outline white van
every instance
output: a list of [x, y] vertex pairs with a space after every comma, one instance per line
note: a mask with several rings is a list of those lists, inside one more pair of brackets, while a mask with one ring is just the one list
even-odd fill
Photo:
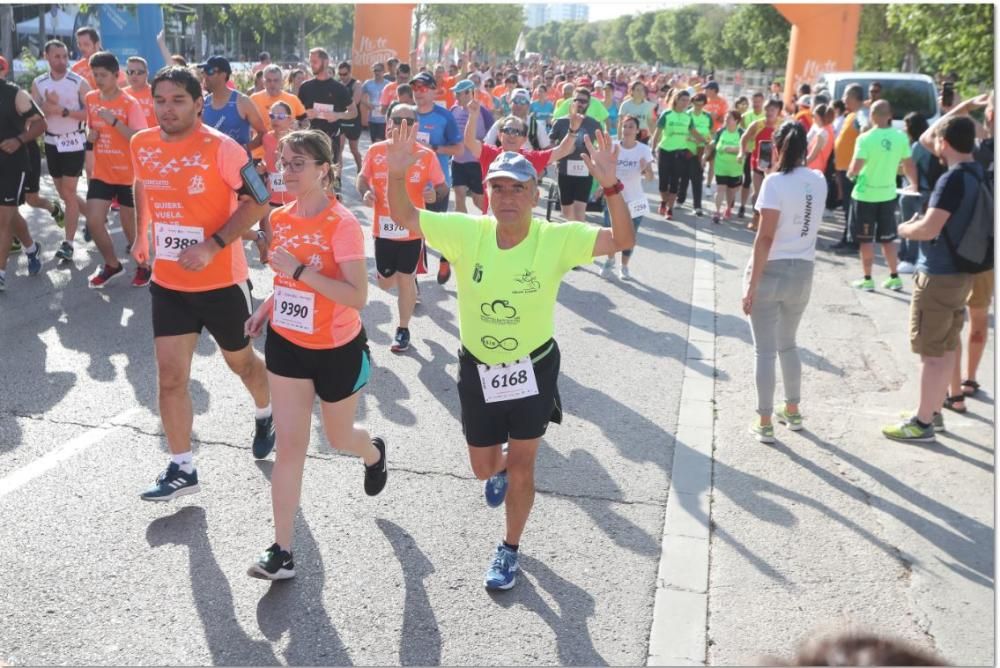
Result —
[[862, 87], [864, 100], [868, 98], [869, 85], [876, 81], [881, 84], [882, 98], [891, 103], [893, 115], [893, 126], [902, 129], [902, 119], [910, 112], [920, 112], [931, 124], [939, 117], [938, 91], [934, 82], [928, 75], [909, 73], [885, 72], [832, 72], [819, 75], [813, 90], [825, 89], [833, 100], [842, 99], [845, 90], [850, 84], [857, 83]]

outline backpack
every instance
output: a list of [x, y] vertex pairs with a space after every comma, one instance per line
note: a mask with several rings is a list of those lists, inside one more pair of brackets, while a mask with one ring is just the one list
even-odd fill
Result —
[[976, 198], [968, 227], [957, 244], [951, 239], [947, 232], [947, 226], [943, 229], [941, 235], [956, 267], [960, 272], [974, 274], [985, 272], [994, 268], [994, 208], [993, 185], [988, 179], [983, 179], [975, 172], [962, 167], [962, 169], [974, 177], [978, 183]]

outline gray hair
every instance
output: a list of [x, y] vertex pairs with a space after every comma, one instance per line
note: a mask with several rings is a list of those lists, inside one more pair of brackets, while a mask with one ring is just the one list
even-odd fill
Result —
[[284, 77], [282, 70], [280, 66], [272, 63], [263, 68], [262, 71], [265, 76], [270, 73], [277, 73], [280, 77]]
[[418, 114], [416, 105], [404, 104], [398, 104], [393, 107], [392, 116], [395, 116], [399, 111], [406, 112], [416, 119]]

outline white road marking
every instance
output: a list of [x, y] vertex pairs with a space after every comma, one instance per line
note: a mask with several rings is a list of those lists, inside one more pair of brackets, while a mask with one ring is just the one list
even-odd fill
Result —
[[54, 468], [64, 461], [82, 452], [86, 449], [99, 442], [118, 427], [130, 421], [142, 409], [132, 408], [115, 416], [100, 426], [88, 430], [54, 449], [41, 457], [0, 479], [0, 498], [20, 488]]

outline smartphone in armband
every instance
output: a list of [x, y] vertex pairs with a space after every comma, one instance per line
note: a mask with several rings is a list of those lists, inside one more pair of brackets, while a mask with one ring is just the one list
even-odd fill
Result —
[[760, 148], [757, 166], [760, 171], [766, 171], [771, 167], [772, 157], [772, 147], [773, 145], [771, 141], [762, 141], [760, 144]]
[[249, 161], [240, 171], [245, 190], [254, 198], [258, 204], [263, 204], [269, 201], [270, 196], [267, 186], [257, 171], [253, 162]]

